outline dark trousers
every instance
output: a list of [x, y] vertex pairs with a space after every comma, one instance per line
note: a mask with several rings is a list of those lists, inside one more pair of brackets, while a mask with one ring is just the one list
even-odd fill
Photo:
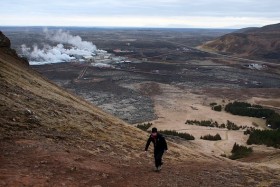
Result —
[[165, 150], [155, 150], [154, 152], [155, 166], [158, 167], [162, 165], [162, 158], [164, 151]]

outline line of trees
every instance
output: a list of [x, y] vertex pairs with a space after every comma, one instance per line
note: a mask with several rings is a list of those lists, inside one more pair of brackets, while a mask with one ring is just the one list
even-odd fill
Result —
[[280, 148], [280, 129], [276, 130], [255, 130], [251, 132], [250, 133], [249, 140], [248, 138], [247, 143], [248, 145], [255, 144], [259, 145], [262, 144], [269, 146], [275, 147], [276, 148]]
[[248, 103], [244, 102], [236, 102], [236, 101], [232, 103], [228, 103], [225, 107], [225, 111], [235, 115], [245, 116], [261, 118], [266, 118], [267, 120], [267, 124], [268, 124], [274, 129], [280, 128], [280, 115], [273, 110], [264, 108], [262, 106], [258, 105], [252, 105]]
[[[163, 131], [159, 131], [159, 133], [172, 136], [176, 136], [182, 138], [186, 140], [193, 140], [195, 139], [194, 136], [190, 135], [192, 134], [184, 133], [180, 133], [174, 130], [165, 130]], [[138, 124], [136, 127], [144, 131], [146, 131], [154, 124], [150, 123], [145, 123], [143, 124]]]
[[202, 126], [207, 127], [212, 127], [223, 128], [227, 128], [229, 130], [237, 130], [249, 128], [246, 126], [239, 126], [232, 122], [228, 120], [227, 119], [227, 124], [218, 124], [216, 121], [214, 122], [210, 120], [205, 120], [201, 121], [195, 120], [187, 120], [185, 123], [185, 124], [194, 125]]
[[186, 140], [193, 140], [195, 139], [194, 136], [190, 135], [192, 134], [184, 133], [180, 133], [176, 131], [172, 130], [166, 130], [162, 131], [159, 131], [159, 133], [172, 136], [176, 136], [182, 138]]
[[262, 108], [262, 106], [258, 105], [252, 105], [248, 103], [242, 102], [235, 102], [231, 103], [228, 103], [225, 107], [225, 111], [231, 113], [235, 115], [245, 116], [262, 118], [263, 117], [267, 118], [274, 114], [275, 113], [273, 110], [269, 109]]
[[196, 120], [187, 120], [185, 123], [185, 124], [194, 125], [202, 126], [207, 127], [219, 127], [219, 125], [216, 121], [214, 122], [210, 120], [204, 120], [200, 121]]

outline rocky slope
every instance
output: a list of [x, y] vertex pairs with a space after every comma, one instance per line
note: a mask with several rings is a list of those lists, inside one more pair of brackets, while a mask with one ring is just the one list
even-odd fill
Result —
[[[279, 171], [271, 169], [258, 167], [251, 165], [240, 164], [225, 159], [221, 157], [217, 158], [212, 157], [186, 147], [191, 142], [181, 142], [182, 145], [169, 142], [169, 151], [165, 156], [164, 170], [160, 173], [152, 172], [153, 162], [152, 154], [148, 157], [142, 154], [148, 134], [143, 132], [104, 112], [82, 99], [71, 94], [43, 78], [37, 73], [24, 64], [18, 56], [8, 52], [10, 47], [6, 45], [4, 48], [0, 48], [0, 180], [0, 186], [187, 186], [255, 186], [260, 184], [264, 186], [270, 186], [280, 185], [279, 181], [280, 175]], [[1, 41], [8, 41], [2, 37]]]
[[14, 49], [11, 49], [11, 43], [9, 39], [10, 38], [7, 38], [0, 30], [0, 50], [4, 53], [12, 56], [17, 59], [19, 63], [21, 63], [25, 65], [29, 65], [29, 63], [27, 59], [19, 57]]
[[259, 28], [252, 28], [242, 29], [233, 33], [228, 34], [218, 38], [216, 40], [205, 43], [202, 47], [202, 49], [210, 50], [220, 52], [231, 54], [241, 57], [246, 57], [254, 59], [261, 59], [274, 62], [279, 62], [280, 58], [280, 23], [278, 24], [270, 25]]

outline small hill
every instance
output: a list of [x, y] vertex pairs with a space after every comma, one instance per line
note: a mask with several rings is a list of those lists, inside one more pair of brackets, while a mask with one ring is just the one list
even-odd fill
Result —
[[258, 59], [265, 60], [273, 62], [279, 62], [280, 56], [280, 23], [278, 24], [270, 25], [259, 28], [248, 28], [242, 29], [233, 33], [228, 34], [218, 38], [213, 41], [208, 42], [201, 46], [202, 49], [231, 54], [236, 56], [249, 58], [254, 59]]
[[153, 172], [153, 155], [146, 157], [143, 151], [148, 134], [126, 123], [119, 119], [104, 112], [82, 99], [68, 92], [47, 80], [33, 70], [19, 57], [10, 48], [6, 39], [2, 34], [0, 41], [6, 43], [1, 45], [0, 52], [0, 186], [186, 186], [253, 186], [258, 184], [267, 185], [279, 185], [279, 175], [275, 175], [275, 170], [239, 164], [220, 157], [216, 158], [203, 154], [203, 150], [198, 151], [188, 148], [182, 144], [190, 145], [192, 142], [181, 142], [173, 143], [168, 141], [169, 151], [164, 158], [164, 169], [159, 173]]

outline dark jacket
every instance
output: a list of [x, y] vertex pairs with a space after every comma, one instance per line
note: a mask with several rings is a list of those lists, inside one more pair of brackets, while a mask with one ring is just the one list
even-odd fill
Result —
[[154, 150], [155, 152], [159, 151], [163, 151], [168, 149], [167, 146], [166, 140], [165, 139], [161, 134], [157, 133], [157, 137], [155, 138], [152, 137], [152, 135], [150, 135], [149, 139], [148, 139], [146, 144], [145, 151], [147, 151], [149, 146], [152, 141], [154, 145]]

